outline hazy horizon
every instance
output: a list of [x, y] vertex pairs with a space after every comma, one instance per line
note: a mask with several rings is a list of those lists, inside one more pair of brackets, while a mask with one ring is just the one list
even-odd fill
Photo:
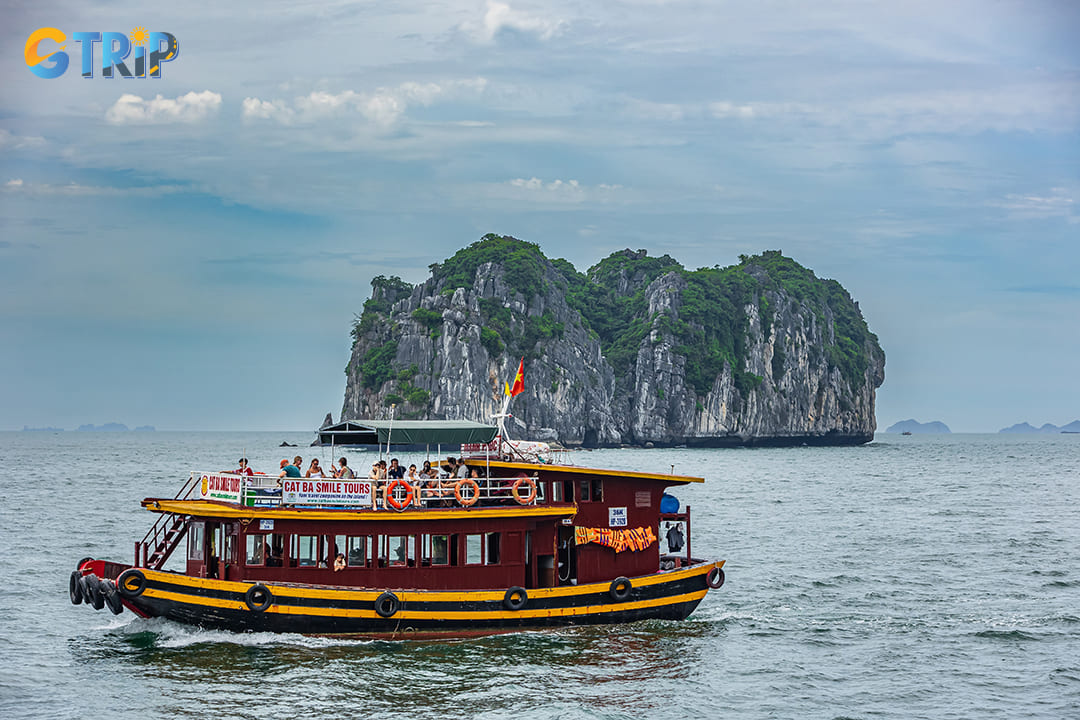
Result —
[[[994, 432], [1019, 422], [1064, 425], [1079, 417], [1080, 293], [1080, 5], [1050, 1], [880, 4], [830, 0], [810, 4], [626, 0], [593, 6], [559, 0], [447, 0], [436, 3], [281, 2], [186, 3], [178, 6], [45, 0], [0, 10], [0, 60], [5, 70], [0, 113], [0, 428], [119, 423], [174, 429], [313, 427], [342, 408], [352, 323], [378, 274], [422, 283], [433, 264], [490, 232], [526, 239], [583, 270], [624, 247], [671, 255], [688, 268], [736, 264], [740, 255], [776, 249], [850, 290], [886, 353], [885, 381], [876, 398], [879, 429], [905, 419], [940, 420], [955, 431]], [[78, 32], [128, 32], [143, 27], [176, 36], [180, 54], [162, 65], [160, 78], [81, 77]], [[63, 76], [45, 80], [27, 67], [27, 38], [44, 26], [62, 30], [71, 62]], [[47, 55], [60, 47], [48, 38], [37, 49]]]

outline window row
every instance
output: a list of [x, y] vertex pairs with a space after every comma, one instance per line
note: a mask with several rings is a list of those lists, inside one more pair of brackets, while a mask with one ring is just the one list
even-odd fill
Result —
[[500, 533], [491, 532], [480, 534], [362, 535], [288, 535], [276, 533], [246, 535], [245, 563], [249, 566], [281, 567], [352, 568], [482, 565], [495, 565], [500, 563]]

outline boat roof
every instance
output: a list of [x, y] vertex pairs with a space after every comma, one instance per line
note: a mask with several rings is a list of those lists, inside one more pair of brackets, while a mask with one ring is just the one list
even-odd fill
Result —
[[596, 475], [615, 478], [632, 478], [664, 481], [671, 484], [704, 483], [704, 478], [696, 476], [690, 476], [660, 473], [594, 468], [573, 465], [541, 464], [492, 460], [486, 463], [483, 459], [474, 458], [466, 461], [466, 465], [477, 465], [482, 466], [486, 464], [493, 467], [551, 472]]
[[401, 444], [432, 445], [448, 445], [491, 442], [497, 431], [497, 426], [462, 420], [348, 420], [319, 429], [319, 439], [323, 444], [348, 445]]
[[570, 517], [576, 514], [577, 508], [572, 505], [507, 506], [434, 509], [406, 512], [349, 508], [246, 507], [209, 500], [192, 500], [157, 498], [145, 498], [141, 504], [145, 509], [154, 512], [201, 517], [213, 517], [229, 519], [246, 519], [255, 518], [346, 521], [427, 521], [454, 519], [466, 519]]

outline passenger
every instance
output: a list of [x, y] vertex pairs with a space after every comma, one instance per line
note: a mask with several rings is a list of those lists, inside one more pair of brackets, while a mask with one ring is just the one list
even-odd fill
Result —
[[235, 470], [231, 472], [234, 474], [251, 476], [254, 474], [252, 470], [248, 465], [248, 462], [246, 458], [242, 458], [238, 461], [239, 467]]
[[446, 473], [445, 477], [456, 477], [457, 471], [457, 461], [455, 457], [449, 455], [446, 465], [444, 469]]
[[387, 468], [387, 464], [385, 460], [379, 460], [378, 465], [379, 479], [383, 480], [387, 479], [388, 475]]
[[301, 470], [301, 473], [303, 473], [303, 458], [298, 455], [293, 458], [293, 463], [297, 468]]
[[281, 471], [278, 477], [281, 478], [287, 477], [292, 478], [301, 478], [302, 476], [301, 472], [298, 466], [291, 464], [288, 459], [282, 459], [280, 462]]
[[333, 566], [334, 572], [337, 572], [345, 569], [346, 565], [345, 557], [343, 553], [338, 553], [335, 558]]
[[348, 467], [347, 460], [345, 457], [340, 457], [338, 461], [340, 468], [332, 471], [335, 478], [348, 479], [353, 479], [357, 476], [352, 469]]
[[437, 473], [434, 473], [428, 460], [425, 460], [419, 473], [419, 477], [423, 479], [428, 479], [432, 478], [437, 477]]
[[410, 464], [407, 473], [406, 471], [405, 479], [409, 480], [409, 482], [415, 486], [418, 482], [417, 469], [415, 464]]
[[318, 459], [313, 458], [309, 467], [305, 475], [306, 478], [324, 478], [326, 477], [321, 467], [320, 467]]
[[402, 479], [405, 474], [404, 468], [400, 466], [397, 458], [392, 458], [389, 469], [386, 476], [390, 479]]
[[456, 477], [460, 478], [464, 478], [469, 476], [469, 472], [468, 467], [465, 463], [463, 458], [458, 458], [457, 463], [457, 468]]

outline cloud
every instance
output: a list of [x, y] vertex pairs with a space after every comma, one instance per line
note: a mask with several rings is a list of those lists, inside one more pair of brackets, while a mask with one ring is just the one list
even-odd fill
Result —
[[219, 111], [223, 97], [218, 93], [207, 90], [200, 93], [190, 92], [174, 99], [166, 98], [159, 94], [153, 99], [145, 100], [136, 95], [124, 94], [106, 111], [105, 120], [113, 125], [139, 124], [198, 123]]
[[502, 191], [496, 190], [497, 195], [508, 195], [530, 202], [549, 202], [561, 204], [572, 203], [603, 202], [612, 200], [617, 192], [623, 189], [622, 185], [602, 183], [594, 186], [582, 185], [577, 179], [545, 181], [534, 176], [530, 178], [516, 178], [505, 183]]
[[1080, 206], [1080, 193], [1070, 192], [1067, 188], [1057, 187], [1050, 189], [1049, 193], [1040, 195], [1030, 194], [1007, 194], [1003, 200], [991, 203], [991, 205], [1008, 210], [1011, 217], [1019, 219], [1041, 219], [1061, 217], [1066, 219], [1071, 223], [1080, 222], [1080, 217], [1074, 213]]
[[46, 142], [41, 136], [18, 136], [5, 129], [0, 129], [0, 150], [16, 149], [14, 150], [35, 148], [44, 146]]
[[501, 33], [507, 30], [533, 35], [542, 40], [548, 40], [561, 32], [565, 25], [562, 20], [544, 17], [511, 8], [509, 4], [492, 0], [487, 0], [486, 10], [480, 23], [464, 23], [461, 27], [465, 32], [483, 43], [491, 43]]
[[784, 122], [806, 127], [825, 127], [844, 130], [862, 137], [891, 137], [911, 133], [939, 133], [974, 134], [986, 131], [1008, 132], [1025, 131], [1071, 132], [1080, 122], [1080, 90], [1068, 83], [1042, 82], [956, 90], [925, 90], [906, 92], [884, 92], [859, 98], [810, 103], [794, 100], [706, 100], [677, 103], [662, 103], [634, 97], [622, 99], [623, 112], [634, 117], [662, 122], [723, 121], [734, 120]]
[[30, 195], [93, 196], [104, 196], [155, 197], [164, 195], [192, 191], [191, 187], [176, 185], [167, 185], [132, 187], [123, 187], [84, 185], [74, 182], [64, 185], [56, 185], [44, 183], [28, 183], [20, 178], [14, 178], [6, 182], [0, 192], [9, 193], [22, 193]]
[[273, 120], [285, 125], [316, 122], [327, 118], [344, 117], [359, 115], [374, 125], [384, 128], [396, 125], [410, 107], [431, 105], [440, 100], [483, 92], [488, 84], [485, 77], [447, 82], [442, 84], [432, 83], [406, 82], [391, 88], [379, 88], [370, 94], [347, 90], [335, 94], [319, 90], [296, 98], [291, 103], [280, 100], [267, 101], [254, 97], [245, 98], [242, 104], [242, 115], [245, 120]]

